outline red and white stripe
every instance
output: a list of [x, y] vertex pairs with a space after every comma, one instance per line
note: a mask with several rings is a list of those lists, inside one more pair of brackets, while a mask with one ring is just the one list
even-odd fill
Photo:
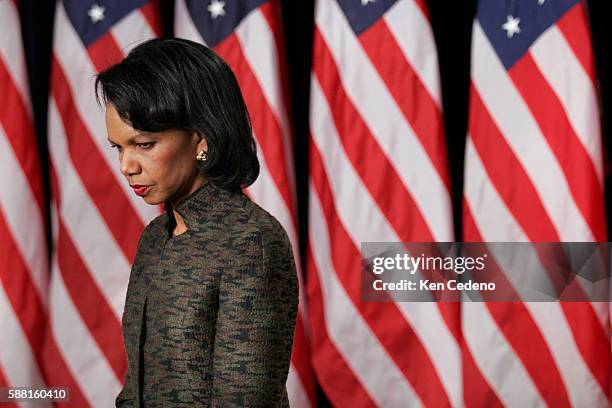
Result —
[[[37, 142], [33, 124], [17, 1], [0, 1], [0, 25], [6, 33], [0, 39], [0, 132], [0, 337], [0, 387], [46, 387], [46, 376], [42, 368], [42, 345], [45, 330], [48, 263], [45, 229], [45, 204]], [[45, 402], [40, 402], [36, 406], [51, 406]]]
[[[293, 158], [293, 146], [288, 114], [283, 69], [284, 65], [282, 48], [279, 4], [271, 0], [249, 13], [230, 36], [213, 48], [230, 66], [237, 78], [251, 118], [261, 169], [258, 180], [245, 191], [251, 198], [278, 219], [287, 232], [292, 244], [300, 282], [300, 301], [294, 339], [294, 344], [287, 384], [287, 390], [291, 406], [308, 407], [316, 405], [316, 392], [309, 354], [309, 343], [306, 328], [306, 300], [301, 272], [297, 228], [297, 212]], [[176, 2], [175, 18], [176, 36], [206, 44], [190, 16], [184, 1], [180, 0]]]
[[311, 136], [310, 173], [309, 236], [307, 271], [313, 361], [319, 382], [332, 402], [339, 406], [462, 406], [459, 305], [444, 303], [363, 302], [360, 297], [361, 243], [368, 241], [453, 241], [449, 184], [441, 111], [436, 49], [427, 12], [423, 1], [399, 0], [376, 22], [357, 38], [338, 4], [330, 0], [319, 0], [316, 4], [310, 122]]
[[130, 269], [140, 234], [147, 222], [160, 213], [160, 208], [149, 206], [133, 194], [120, 170], [116, 154], [107, 144], [103, 110], [96, 103], [93, 84], [94, 74], [112, 63], [119, 62], [138, 42], [157, 36], [161, 29], [155, 1], [131, 12], [88, 48], [84, 46], [67, 16], [61, 0], [56, 8], [48, 123], [50, 161], [51, 169], [53, 252], [49, 287], [50, 333], [48, 338], [56, 346], [46, 348], [46, 365], [58, 385], [71, 384], [71, 406], [111, 406], [122, 386], [126, 365], [121, 328], [121, 321]]
[[[475, 20], [472, 38], [472, 63], [469, 128], [465, 164], [464, 237], [466, 241], [607, 241], [603, 194], [602, 143], [592, 53], [584, 6], [580, 2], [538, 38], [523, 58], [507, 71], [499, 60], [479, 23]], [[474, 359], [464, 366], [464, 392], [466, 405], [501, 404], [511, 406], [541, 405], [610, 406], [610, 396], [610, 326], [607, 305], [586, 303], [525, 303], [510, 304], [465, 303], [462, 309], [462, 326], [466, 349]]]

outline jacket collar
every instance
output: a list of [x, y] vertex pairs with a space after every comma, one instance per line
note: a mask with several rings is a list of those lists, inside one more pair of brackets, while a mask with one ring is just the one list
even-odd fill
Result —
[[173, 209], [177, 211], [184, 220], [189, 230], [196, 227], [199, 222], [217, 208], [220, 203], [225, 202], [231, 197], [242, 192], [234, 192], [221, 188], [210, 182], [206, 183], [190, 194], [180, 199], [174, 206], [167, 201], [164, 206], [168, 219], [168, 230], [170, 237], [176, 225]]

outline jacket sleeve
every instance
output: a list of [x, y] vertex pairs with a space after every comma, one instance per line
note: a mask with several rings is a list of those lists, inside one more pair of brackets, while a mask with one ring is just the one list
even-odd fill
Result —
[[[115, 406], [118, 408], [128, 408], [135, 407], [135, 402], [133, 399], [133, 395], [135, 394], [133, 373], [133, 369], [130, 368], [130, 360], [128, 355], [128, 364], [123, 388], [117, 396], [115, 400]], [[125, 332], [126, 324], [127, 326], [130, 317], [125, 309], [122, 320], [123, 330], [125, 349], [127, 353], [129, 345]], [[130, 276], [130, 282], [128, 286], [128, 290], [127, 297], [129, 297], [133, 279], [137, 266], [135, 261]]]
[[134, 386], [137, 382], [137, 375], [134, 371], [131, 361], [136, 357], [129, 354], [138, 352], [138, 344], [133, 344], [139, 340], [130, 337], [129, 332], [130, 326], [135, 323], [135, 317], [131, 315], [131, 310], [129, 306], [130, 300], [136, 296], [136, 286], [135, 282], [138, 274], [142, 266], [142, 260], [144, 256], [144, 249], [150, 244], [152, 237], [150, 224], [142, 233], [138, 244], [137, 251], [131, 270], [127, 292], [124, 313], [122, 317], [122, 329], [124, 340], [125, 349], [127, 354], [128, 362], [124, 386], [115, 399], [115, 406], [118, 408], [128, 408], [136, 406], [134, 399], [137, 391]]
[[127, 371], [125, 374], [125, 382], [121, 391], [115, 400], [115, 407], [120, 408], [127, 408], [136, 406], [133, 397], [136, 391], [134, 388], [134, 370], [131, 368], [129, 350], [130, 346], [129, 341], [126, 335], [126, 329], [132, 319], [129, 314], [129, 311], [127, 306], [134, 284], [134, 278], [139, 267], [137, 262], [139, 257], [137, 255], [130, 274], [130, 281], [128, 285], [128, 290], [126, 296], [126, 307], [123, 312], [122, 327], [125, 349], [128, 359]]
[[286, 382], [290, 361], [298, 300], [298, 283], [295, 265], [290, 243], [281, 227], [281, 232], [270, 238], [260, 232], [250, 236], [245, 249], [232, 266], [226, 269], [220, 278], [219, 301], [213, 359], [213, 406], [238, 406], [261, 407], [280, 406], [287, 401]]

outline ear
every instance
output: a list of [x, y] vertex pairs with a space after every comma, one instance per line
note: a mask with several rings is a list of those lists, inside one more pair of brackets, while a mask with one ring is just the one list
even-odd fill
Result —
[[207, 152], [208, 150], [208, 144], [206, 138], [203, 136], [198, 132], [193, 132], [192, 135], [192, 139], [196, 145], [196, 151], [198, 154], [201, 150]]

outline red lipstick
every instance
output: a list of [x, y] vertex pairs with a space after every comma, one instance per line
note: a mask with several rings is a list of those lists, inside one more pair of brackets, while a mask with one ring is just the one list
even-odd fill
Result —
[[142, 196], [146, 194], [150, 187], [151, 186], [137, 185], [133, 185], [131, 186], [134, 190], [135, 194], [139, 195], [137, 196]]

